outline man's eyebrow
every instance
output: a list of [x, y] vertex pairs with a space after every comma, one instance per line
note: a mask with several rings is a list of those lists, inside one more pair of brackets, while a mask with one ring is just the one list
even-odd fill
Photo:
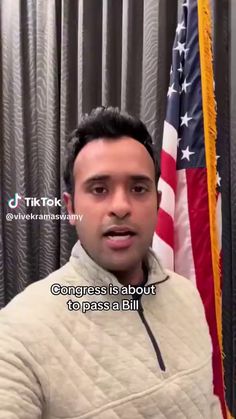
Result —
[[[86, 185], [89, 185], [95, 182], [100, 181], [104, 181], [111, 180], [112, 176], [110, 175], [105, 174], [103, 175], [94, 175], [90, 177], [83, 182], [85, 186]], [[129, 175], [128, 178], [133, 181], [143, 181], [149, 183], [153, 183], [153, 181], [149, 176], [142, 174], [136, 174], [132, 175]]]
[[153, 183], [153, 181], [149, 176], [141, 174], [137, 174], [139, 175], [131, 175], [130, 178], [135, 181], [142, 181], [150, 183]]
[[94, 175], [90, 177], [86, 179], [86, 180], [82, 183], [86, 186], [98, 181], [110, 180], [110, 176], [108, 175]]

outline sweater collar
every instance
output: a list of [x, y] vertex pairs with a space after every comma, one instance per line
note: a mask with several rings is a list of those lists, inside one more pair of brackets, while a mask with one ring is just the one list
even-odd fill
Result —
[[[110, 284], [122, 287], [122, 286], [114, 275], [97, 264], [89, 255], [85, 250], [79, 241], [77, 241], [72, 250], [70, 260], [77, 272], [81, 272], [81, 267], [85, 271], [86, 279], [91, 286], [100, 286], [104, 285], [108, 286]], [[145, 286], [156, 284], [163, 282], [168, 278], [168, 276], [162, 267], [160, 262], [153, 250], [149, 247], [144, 263], [146, 264], [148, 271], [148, 279]]]

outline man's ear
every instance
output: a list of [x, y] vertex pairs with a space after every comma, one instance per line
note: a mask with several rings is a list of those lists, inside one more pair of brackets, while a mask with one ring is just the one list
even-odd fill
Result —
[[[63, 197], [67, 210], [69, 216], [74, 214], [73, 203], [71, 194], [67, 193], [69, 192], [64, 192], [63, 195]], [[75, 220], [76, 222], [75, 218], [71, 217], [70, 219], [69, 217], [69, 221], [71, 225], [75, 225], [76, 224]]]

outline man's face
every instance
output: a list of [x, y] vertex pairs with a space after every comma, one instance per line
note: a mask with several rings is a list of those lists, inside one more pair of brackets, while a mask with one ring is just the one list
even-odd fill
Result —
[[[74, 165], [74, 181], [75, 185], [74, 198], [74, 213], [83, 215], [82, 221], [76, 220], [71, 220], [71, 224], [75, 225], [81, 244], [93, 260], [104, 269], [112, 272], [131, 271], [138, 267], [151, 244], [156, 223], [158, 205], [157, 190], [156, 192], [154, 163], [144, 146], [137, 141], [129, 137], [123, 137], [115, 140], [105, 139], [94, 140], [87, 144], [76, 157]], [[71, 198], [68, 194], [65, 199], [69, 214], [73, 214]]]

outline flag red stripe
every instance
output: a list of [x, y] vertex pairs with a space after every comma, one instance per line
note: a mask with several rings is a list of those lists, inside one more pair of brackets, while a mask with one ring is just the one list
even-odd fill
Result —
[[166, 152], [167, 151], [162, 150], [161, 155], [161, 176], [163, 180], [171, 186], [174, 192], [176, 191], [176, 162], [171, 155]]
[[158, 221], [156, 231], [157, 235], [163, 240], [170, 246], [173, 248], [174, 246], [173, 239], [174, 241], [174, 226], [172, 217], [166, 212], [161, 208], [159, 208], [158, 215]]
[[[214, 281], [212, 264], [211, 247], [210, 233], [209, 212], [207, 186], [207, 173], [205, 168], [199, 169], [188, 169], [186, 172], [188, 195], [190, 227], [191, 229], [192, 247], [195, 267], [197, 286], [202, 298], [213, 344], [213, 357], [214, 383], [215, 392], [220, 396], [222, 401], [224, 398], [224, 391], [222, 378], [223, 370], [222, 372], [221, 354], [219, 344], [217, 331], [216, 314], [214, 303], [215, 299], [214, 290]], [[198, 233], [201, 228], [201, 234]]]

